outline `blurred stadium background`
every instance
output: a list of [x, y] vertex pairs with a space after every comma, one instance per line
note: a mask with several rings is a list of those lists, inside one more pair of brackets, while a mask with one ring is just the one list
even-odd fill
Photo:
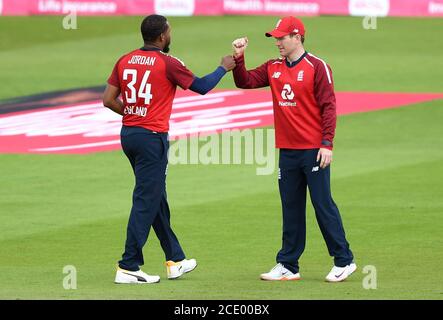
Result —
[[[442, 249], [443, 203], [443, 61], [443, 0], [145, 0], [30, 0], [24, 1], [0, 0], [0, 261], [0, 299], [443, 299]], [[197, 75], [204, 75], [217, 67], [221, 56], [231, 53], [231, 41], [240, 36], [248, 36], [247, 67], [252, 68], [277, 55], [273, 41], [264, 37], [264, 32], [274, 27], [278, 17], [291, 14], [302, 17], [307, 29], [306, 49], [324, 59], [332, 66], [339, 103], [339, 113], [332, 174], [334, 197], [341, 210], [345, 226], [359, 269], [344, 283], [333, 285], [322, 282], [332, 263], [309, 205], [307, 217], [308, 230], [306, 251], [300, 261], [303, 280], [295, 283], [271, 283], [259, 281], [258, 275], [273, 266], [281, 240], [281, 215], [276, 173], [258, 177], [255, 165], [172, 165], [168, 173], [168, 191], [174, 227], [188, 256], [197, 258], [200, 264], [197, 270], [178, 281], [164, 281], [152, 286], [114, 286], [113, 281], [116, 261], [121, 257], [131, 200], [133, 178], [129, 165], [118, 145], [119, 120], [100, 105], [101, 92], [115, 62], [122, 54], [140, 46], [139, 25], [143, 16], [156, 12], [167, 16], [172, 27], [171, 54], [180, 58]], [[238, 92], [229, 73], [199, 109], [237, 105], [262, 105], [263, 116], [242, 115], [255, 128], [271, 128], [270, 94], [262, 91]], [[164, 257], [155, 235], [151, 233], [146, 250], [146, 271], [165, 277]], [[76, 266], [77, 290], [65, 290], [63, 268], [68, 265]], [[377, 272], [376, 289], [365, 289], [365, 266], [374, 266]], [[177, 103], [198, 101], [179, 91]], [[216, 121], [229, 124], [222, 114]]]

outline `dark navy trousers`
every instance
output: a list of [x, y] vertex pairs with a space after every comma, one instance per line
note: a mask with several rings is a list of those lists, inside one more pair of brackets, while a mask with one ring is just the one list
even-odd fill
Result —
[[167, 133], [156, 133], [140, 127], [129, 127], [123, 126], [121, 132], [121, 142], [123, 150], [129, 160], [135, 175], [135, 187], [133, 192], [132, 207], [127, 228], [127, 236], [124, 253], [119, 263], [120, 268], [136, 272], [144, 262], [142, 250], [148, 238], [149, 233], [152, 226], [159, 240], [167, 260], [178, 261], [185, 259], [185, 255], [176, 236], [170, 226], [170, 213], [166, 193], [166, 175], [169, 143]]
[[328, 249], [329, 255], [334, 257], [334, 265], [341, 267], [350, 264], [353, 260], [353, 255], [349, 247], [338, 208], [332, 198], [330, 184], [330, 166], [321, 169], [316, 159], [319, 149], [296, 150], [290, 149], [280, 149], [279, 170], [279, 187], [282, 205], [283, 223], [282, 247], [276, 256], [277, 263], [282, 263], [286, 268], [295, 273], [299, 271], [299, 259], [305, 249], [306, 235], [306, 193], [308, 188], [318, 224]]

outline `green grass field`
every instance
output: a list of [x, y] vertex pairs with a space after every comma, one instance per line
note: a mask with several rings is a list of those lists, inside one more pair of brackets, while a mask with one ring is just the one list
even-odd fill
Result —
[[[257, 280], [259, 275], [275, 265], [275, 255], [281, 244], [281, 212], [276, 175], [257, 176], [253, 165], [171, 165], [168, 174], [168, 192], [174, 228], [188, 256], [198, 258], [199, 266], [194, 272], [177, 281], [167, 281], [163, 253], [153, 231], [145, 248], [145, 271], [162, 276], [160, 284], [144, 286], [117, 286], [113, 284], [116, 262], [121, 256], [131, 201], [133, 178], [129, 164], [121, 151], [80, 156], [40, 155], [0, 155], [0, 299], [443, 299], [443, 237], [443, 138], [442, 133], [443, 99], [401, 108], [339, 117], [332, 175], [333, 196], [340, 209], [349, 241], [360, 269], [344, 283], [329, 284], [322, 281], [332, 265], [310, 205], [307, 214], [307, 246], [300, 262], [303, 281], [274, 283]], [[60, 17], [0, 18], [0, 99], [54, 90], [103, 84], [119, 55], [141, 45], [137, 30], [141, 17], [79, 18], [79, 30], [63, 31]], [[343, 91], [443, 92], [442, 41], [443, 19], [379, 19], [377, 30], [363, 30], [359, 18], [320, 17], [304, 19], [308, 30], [306, 46], [308, 50], [326, 59], [333, 67], [336, 90]], [[198, 76], [214, 70], [222, 55], [230, 53], [230, 42], [236, 37], [246, 35], [250, 38], [247, 65], [253, 67], [276, 55], [272, 40], [265, 38], [262, 33], [275, 25], [275, 17], [170, 18], [173, 31], [171, 54], [181, 57]], [[78, 270], [76, 290], [63, 290], [64, 265], [74, 265]], [[364, 289], [362, 268], [371, 264], [377, 269], [377, 290]], [[232, 76], [227, 75], [218, 88], [234, 88]]]

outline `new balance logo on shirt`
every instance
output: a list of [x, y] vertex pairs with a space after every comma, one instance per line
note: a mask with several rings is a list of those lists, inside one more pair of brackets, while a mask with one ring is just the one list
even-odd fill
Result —
[[280, 77], [281, 73], [282, 72], [274, 72], [274, 75], [273, 73], [272, 78], [278, 79]]

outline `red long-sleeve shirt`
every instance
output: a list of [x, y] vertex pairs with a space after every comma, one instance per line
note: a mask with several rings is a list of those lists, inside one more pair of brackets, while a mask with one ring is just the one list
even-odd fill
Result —
[[336, 125], [336, 103], [331, 68], [321, 59], [306, 52], [301, 58], [290, 65], [285, 59], [273, 59], [252, 70], [247, 71], [245, 67], [244, 56], [236, 58], [236, 68], [232, 71], [237, 88], [249, 89], [270, 86], [272, 91], [276, 140], [276, 148], [298, 149], [333, 148], [333, 141]]

